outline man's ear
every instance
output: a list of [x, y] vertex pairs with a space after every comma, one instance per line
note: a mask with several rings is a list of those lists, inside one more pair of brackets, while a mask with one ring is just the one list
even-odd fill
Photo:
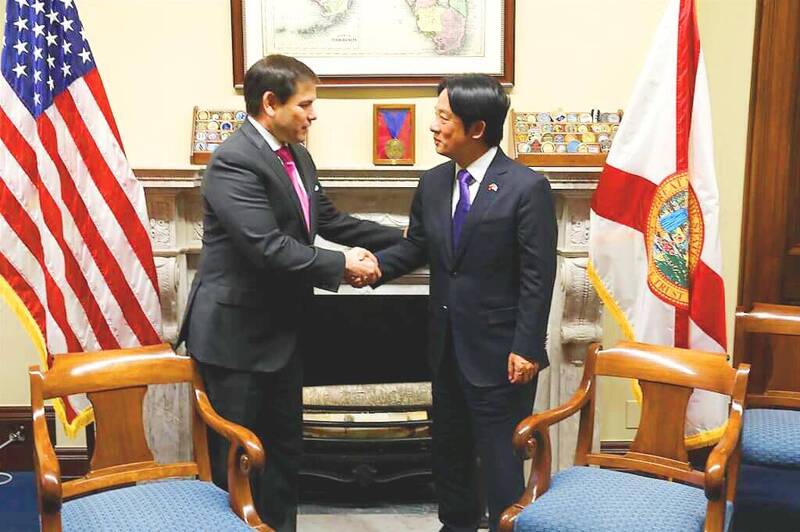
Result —
[[486, 128], [486, 122], [480, 119], [471, 125], [467, 134], [471, 138], [478, 140], [483, 140], [485, 134]]
[[262, 96], [262, 109], [265, 114], [270, 117], [274, 117], [276, 110], [279, 101], [276, 94], [271, 91], [265, 91]]

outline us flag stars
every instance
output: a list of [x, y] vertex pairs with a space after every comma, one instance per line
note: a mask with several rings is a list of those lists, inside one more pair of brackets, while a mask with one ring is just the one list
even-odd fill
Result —
[[60, 0], [49, 2], [38, 0], [10, 0], [2, 57], [2, 74], [35, 118], [52, 104], [54, 98], [69, 86], [71, 82], [94, 68], [93, 56], [86, 40], [84, 29], [77, 18], [73, 0]]

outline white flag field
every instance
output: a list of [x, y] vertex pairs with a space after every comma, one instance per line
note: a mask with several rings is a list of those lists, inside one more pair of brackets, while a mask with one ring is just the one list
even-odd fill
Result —
[[[696, 19], [694, 0], [674, 0], [669, 3], [610, 150], [592, 202], [589, 275], [601, 298], [629, 340], [714, 352], [726, 352], [725, 308], [719, 232], [719, 202], [715, 171], [708, 85]], [[691, 449], [714, 444], [721, 436], [727, 416], [727, 398], [714, 393], [696, 390], [690, 399], [687, 412], [686, 445]]]

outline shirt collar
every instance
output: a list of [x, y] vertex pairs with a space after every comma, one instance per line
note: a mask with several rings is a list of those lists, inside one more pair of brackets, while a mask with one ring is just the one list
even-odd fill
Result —
[[[480, 183], [483, 179], [486, 173], [498, 150], [498, 146], [493, 146], [487, 150], [484, 154], [477, 159], [466, 168], [470, 175], [472, 176], [476, 183]], [[456, 164], [456, 173], [463, 168]]]
[[250, 122], [256, 129], [265, 140], [273, 151], [276, 151], [282, 147], [283, 145], [278, 139], [261, 124], [255, 119], [249, 115], [247, 117]]

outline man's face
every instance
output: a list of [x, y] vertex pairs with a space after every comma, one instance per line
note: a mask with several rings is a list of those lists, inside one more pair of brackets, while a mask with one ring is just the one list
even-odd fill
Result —
[[446, 88], [439, 95], [435, 108], [435, 116], [433, 121], [430, 126], [430, 130], [433, 134], [436, 152], [440, 154], [452, 159], [457, 158], [457, 154], [464, 149], [470, 140], [465, 130], [463, 121], [453, 113], [449, 101], [448, 92]]
[[294, 92], [285, 103], [280, 103], [274, 95], [269, 96], [266, 112], [270, 115], [273, 128], [272, 132], [279, 141], [287, 143], [298, 143], [306, 139], [308, 129], [317, 117], [313, 105], [316, 98], [316, 84], [311, 81], [301, 81], [296, 84]]

